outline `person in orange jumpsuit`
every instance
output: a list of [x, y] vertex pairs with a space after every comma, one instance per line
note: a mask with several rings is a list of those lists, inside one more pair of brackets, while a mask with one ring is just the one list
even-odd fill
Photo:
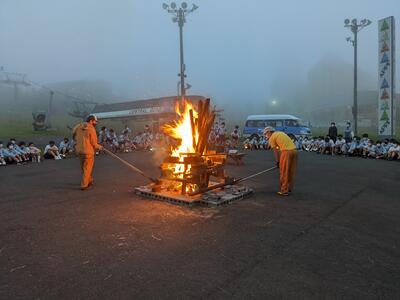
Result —
[[277, 166], [280, 170], [280, 191], [276, 193], [282, 196], [286, 196], [290, 195], [294, 185], [294, 179], [296, 171], [298, 156], [297, 150], [295, 145], [289, 136], [283, 132], [277, 131], [272, 127], [266, 127], [264, 130], [264, 134], [268, 140], [268, 144], [273, 150], [275, 159]]
[[87, 121], [76, 125], [73, 130], [73, 139], [75, 142], [75, 151], [79, 156], [82, 174], [81, 186], [81, 190], [86, 190], [93, 185], [93, 179], [92, 174], [94, 163], [94, 157], [96, 152], [102, 149], [102, 146], [98, 144], [97, 134], [95, 128], [97, 121], [97, 117], [94, 115], [89, 115], [86, 120]]

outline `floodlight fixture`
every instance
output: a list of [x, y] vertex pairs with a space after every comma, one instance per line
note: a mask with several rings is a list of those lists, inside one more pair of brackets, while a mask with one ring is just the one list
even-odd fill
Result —
[[351, 21], [353, 25], [357, 25], [357, 19], [355, 18], [353, 19], [351, 20], [353, 21]]
[[177, 75], [181, 78], [180, 83], [181, 95], [183, 98], [186, 94], [186, 90], [190, 88], [190, 85], [185, 85], [185, 79], [187, 76], [185, 73], [184, 55], [183, 46], [183, 28], [186, 21], [186, 15], [192, 12], [198, 8], [198, 6], [192, 3], [192, 8], [188, 11], [188, 2], [181, 2], [179, 9], [174, 1], [169, 4], [163, 3], [162, 6], [168, 13], [172, 14], [172, 21], [178, 24], [179, 29], [180, 55], [180, 73]]
[[345, 19], [345, 22], [344, 20], [345, 25], [349, 25], [350, 21], [349, 19]]

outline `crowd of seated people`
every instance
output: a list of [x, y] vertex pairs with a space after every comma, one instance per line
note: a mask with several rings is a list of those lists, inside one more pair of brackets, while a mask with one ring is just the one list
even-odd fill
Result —
[[257, 137], [249, 138], [245, 139], [243, 143], [243, 148], [247, 150], [267, 150], [268, 148], [268, 140], [263, 136], [259, 137]]
[[108, 128], [104, 126], [100, 130], [98, 135], [98, 139], [100, 144], [114, 152], [131, 152], [137, 150], [143, 150], [148, 151], [152, 150], [156, 148], [167, 148], [173, 143], [172, 139], [160, 131], [156, 132], [152, 132], [147, 124], [143, 131], [135, 135], [132, 135], [132, 130], [126, 125], [119, 135], [116, 132], [113, 128]]
[[[316, 137], [299, 137], [289, 134], [295, 144], [296, 149], [321, 154], [351, 156], [368, 158], [394, 160], [400, 160], [400, 143], [394, 139], [389, 139], [379, 140], [375, 142], [368, 137], [368, 134], [364, 134], [360, 137], [355, 136], [349, 138], [348, 133], [345, 139], [341, 134], [334, 137], [329, 135]], [[147, 151], [159, 148], [169, 149], [179, 142], [160, 131], [153, 133], [147, 124], [142, 132], [135, 135], [132, 135], [132, 130], [126, 125], [119, 134], [112, 128], [102, 127], [98, 134], [98, 141], [100, 144], [114, 152], [131, 152], [137, 150], [143, 150]], [[11, 138], [8, 142], [4, 143], [0, 140], [0, 166], [11, 164], [21, 165], [30, 162], [39, 163], [44, 159], [60, 160], [74, 153], [74, 146], [72, 141], [65, 137], [57, 146], [55, 141], [50, 141], [45, 147], [43, 152], [31, 142], [27, 144], [23, 141], [17, 142], [15, 138]], [[219, 124], [216, 122], [210, 133], [209, 140], [209, 149], [213, 149], [219, 152], [227, 152], [233, 149], [239, 150], [240, 146], [240, 133], [239, 126], [235, 126], [231, 134], [227, 135], [224, 121]], [[268, 140], [264, 136], [256, 137], [246, 138], [243, 142], [243, 148], [247, 150], [269, 150]]]
[[70, 142], [68, 138], [64, 138], [60, 143], [58, 148], [54, 141], [50, 141], [45, 147], [43, 151], [39, 148], [32, 142], [27, 143], [23, 141], [17, 142], [15, 138], [11, 138], [6, 144], [0, 141], [0, 166], [5, 166], [11, 164], [21, 165], [26, 164], [30, 162], [35, 163], [40, 163], [43, 157], [45, 159], [50, 159], [59, 160], [65, 158], [69, 155], [73, 153], [73, 146]]
[[324, 137], [300, 138], [299, 141], [302, 150], [323, 154], [338, 155], [368, 158], [394, 160], [400, 160], [400, 145], [398, 141], [394, 139], [385, 139], [382, 141], [378, 140], [375, 142], [367, 136], [369, 134], [363, 134], [362, 137], [355, 136], [349, 141], [345, 140], [342, 135], [338, 135], [336, 142], [328, 136]]
[[[288, 134], [292, 139], [295, 144], [297, 149], [320, 154], [335, 155], [340, 155], [353, 157], [357, 157], [392, 160], [400, 160], [400, 143], [395, 139], [391, 139], [377, 140], [376, 142], [369, 138], [368, 134], [363, 134], [362, 137], [355, 136], [351, 138], [345, 138], [341, 135], [337, 135], [334, 139], [330, 135], [314, 137], [301, 137], [296, 138], [293, 134]], [[263, 137], [246, 138], [243, 143], [243, 148], [249, 150], [265, 150], [269, 149], [268, 144], [268, 140]]]

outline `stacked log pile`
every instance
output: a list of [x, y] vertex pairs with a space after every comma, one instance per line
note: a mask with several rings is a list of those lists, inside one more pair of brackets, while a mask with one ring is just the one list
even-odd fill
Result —
[[[215, 112], [210, 109], [210, 100], [208, 97], [207, 99], [199, 101], [198, 106], [198, 113], [196, 119], [192, 110], [190, 110], [190, 115], [193, 140], [193, 147], [198, 154], [202, 155], [206, 154], [209, 136], [214, 123], [215, 117]], [[196, 140], [196, 131], [198, 133], [198, 137]]]

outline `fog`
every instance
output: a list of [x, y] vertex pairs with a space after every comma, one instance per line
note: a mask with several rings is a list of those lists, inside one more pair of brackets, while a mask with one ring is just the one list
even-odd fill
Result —
[[[342, 25], [345, 18], [367, 18], [374, 22], [359, 33], [359, 90], [377, 90], [378, 57], [377, 24], [379, 19], [393, 15], [399, 29], [400, 9], [400, 0], [338, 0], [332, 1], [310, 0], [301, 1], [293, 0], [270, 1], [260, 0], [247, 1], [241, 0], [194, 0], [199, 9], [188, 15], [184, 30], [185, 59], [188, 83], [193, 86], [187, 93], [209, 96], [229, 114], [235, 115], [266, 110], [273, 99], [285, 110], [307, 110], [341, 104], [350, 104], [352, 97], [352, 79], [353, 47], [344, 39], [352, 34]], [[163, 1], [153, 0], [67, 0], [0, 0], [0, 64], [6, 71], [26, 73], [30, 80], [44, 84], [81, 80], [99, 80], [109, 83], [112, 89], [111, 101], [118, 99], [142, 99], [176, 94], [179, 69], [179, 54], [178, 25], [171, 21], [171, 15], [161, 8]], [[397, 32], [396, 56], [399, 61], [400, 38]], [[397, 70], [397, 86], [399, 86], [399, 74]], [[328, 75], [330, 79], [328, 83], [323, 78]]]

